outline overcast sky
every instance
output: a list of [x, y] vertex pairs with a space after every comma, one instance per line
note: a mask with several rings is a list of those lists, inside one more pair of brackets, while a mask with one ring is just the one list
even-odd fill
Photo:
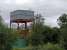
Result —
[[42, 14], [42, 16], [44, 16], [46, 20], [45, 19], [46, 24], [50, 25], [51, 26], [57, 26], [57, 22], [56, 22], [58, 17], [62, 14], [65, 13], [67, 13], [67, 0], [0, 0], [0, 13], [7, 24], [8, 23], [10, 22], [10, 12], [14, 10], [21, 10], [28, 9], [26, 10], [30, 9], [28, 10], [34, 10], [34, 11]]

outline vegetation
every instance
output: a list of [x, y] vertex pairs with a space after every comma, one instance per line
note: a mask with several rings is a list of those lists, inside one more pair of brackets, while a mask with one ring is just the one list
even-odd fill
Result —
[[[28, 42], [32, 44], [32, 47], [28, 47], [24, 49], [14, 49], [17, 50], [67, 50], [67, 14], [64, 14], [62, 15], [58, 18], [58, 24], [60, 27], [61, 28], [55, 27], [53, 27], [53, 28], [49, 26], [43, 25], [43, 23], [34, 23], [36, 24], [33, 23], [32, 31], [31, 35], [32, 34], [30, 38], [26, 39], [30, 41]], [[18, 35], [16, 31], [16, 30], [11, 29], [4, 25], [2, 18], [0, 16], [0, 50], [4, 50], [2, 49], [7, 50], [11, 50], [12, 48], [12, 43], [13, 45], [16, 39], [17, 39]]]
[[4, 25], [2, 21], [4, 20], [0, 17], [0, 50], [11, 50], [12, 49], [12, 45], [16, 39], [17, 35], [15, 31], [16, 30], [13, 30]]
[[58, 46], [63, 47], [61, 48], [67, 49], [67, 14], [64, 14], [62, 15], [58, 18], [58, 24], [60, 27], [61, 28], [54, 27], [52, 28], [48, 26], [46, 26], [41, 23], [35, 23], [37, 24], [33, 25], [33, 27], [32, 31], [33, 29], [32, 33], [32, 37], [31, 38], [32, 42], [31, 42], [33, 46], [36, 46], [43, 45], [48, 43], [55, 44], [53, 45], [58, 44]]
[[61, 36], [62, 40], [61, 38], [62, 43], [62, 47], [63, 47], [67, 50], [67, 14], [62, 14], [62, 16], [60, 16], [58, 20], [60, 22], [58, 22], [60, 26]]
[[13, 50], [64, 50], [64, 49], [60, 47], [56, 44], [55, 44], [47, 43], [49, 44], [44, 44], [46, 45], [40, 46], [41, 45], [34, 47], [36, 46], [32, 47], [22, 48], [16, 48]]
[[38, 23], [34, 25], [32, 31], [32, 35], [31, 39], [32, 41], [32, 45], [36, 45], [34, 46], [38, 45], [42, 45], [45, 44], [49, 42], [55, 44], [60, 42], [60, 36], [61, 34], [59, 28], [55, 27], [56, 28], [50, 28], [52, 27], [45, 26], [41, 23], [42, 24]]

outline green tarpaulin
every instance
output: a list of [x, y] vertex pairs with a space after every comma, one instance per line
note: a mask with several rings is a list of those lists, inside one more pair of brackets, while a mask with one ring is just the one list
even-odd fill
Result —
[[19, 38], [19, 40], [18, 38], [13, 46], [13, 48], [23, 48], [27, 46], [27, 41], [24, 39]]

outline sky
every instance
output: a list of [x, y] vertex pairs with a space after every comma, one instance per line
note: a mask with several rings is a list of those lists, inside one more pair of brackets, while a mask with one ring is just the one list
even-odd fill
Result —
[[49, 25], [53, 27], [54, 25], [54, 27], [59, 25], [57, 25], [57, 21], [58, 17], [62, 15], [63, 13], [67, 13], [67, 0], [0, 0], [0, 14], [3, 18], [6, 23], [9, 24], [10, 22], [10, 12], [16, 10], [32, 10], [36, 12], [37, 13], [43, 14], [42, 15], [45, 19], [45, 24]]

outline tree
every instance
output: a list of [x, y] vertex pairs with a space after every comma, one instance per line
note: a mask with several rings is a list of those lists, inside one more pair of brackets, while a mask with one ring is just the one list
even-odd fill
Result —
[[58, 28], [57, 27], [51, 28], [47, 26], [48, 27], [44, 27], [44, 32], [42, 33], [44, 37], [44, 42], [48, 43], [49, 42], [54, 44], [59, 43], [60, 36], [60, 32]]
[[32, 45], [38, 46], [36, 45], [42, 44], [43, 40], [43, 36], [42, 33], [44, 28], [42, 24], [41, 23], [37, 23], [33, 25], [32, 32], [32, 38], [31, 36], [32, 43], [31, 41]]
[[58, 21], [58, 25], [61, 27], [65, 27], [67, 24], [67, 14], [63, 14], [59, 17]]
[[42, 45], [48, 43], [49, 43], [49, 42], [54, 44], [59, 43], [60, 36], [60, 32], [59, 28], [55, 27], [56, 28], [52, 28], [42, 24], [42, 23], [37, 24], [39, 23], [35, 24], [32, 30], [32, 38], [31, 36], [32, 41], [32, 45]]
[[18, 35], [14, 33], [17, 33], [12, 29], [9, 28], [3, 24], [3, 21], [1, 15], [0, 18], [0, 47], [1, 45], [0, 50], [11, 50], [12, 49], [12, 45], [15, 41], [17, 36]]
[[60, 31], [62, 35], [61, 36], [62, 39], [60, 40], [63, 41], [62, 45], [66, 50], [67, 48], [67, 14], [64, 14], [60, 16], [58, 20], [58, 22], [60, 26]]

